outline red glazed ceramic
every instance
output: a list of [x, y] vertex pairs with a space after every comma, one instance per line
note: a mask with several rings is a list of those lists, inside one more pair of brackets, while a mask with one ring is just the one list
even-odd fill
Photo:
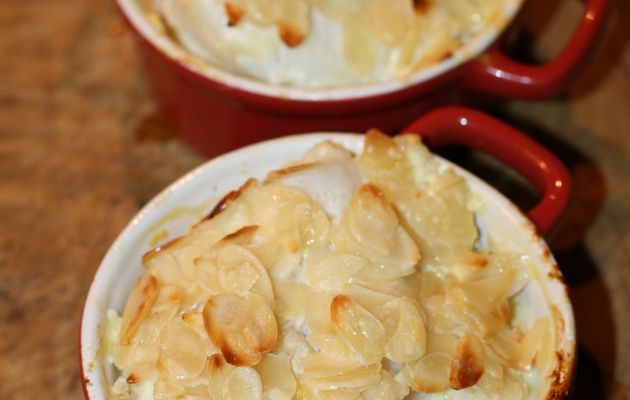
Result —
[[[562, 90], [572, 78], [591, 47], [604, 22], [609, 0], [585, 0], [583, 15], [571, 38], [561, 52], [547, 64], [534, 66], [520, 63], [507, 57], [493, 43], [501, 32], [495, 29], [490, 30], [466, 45], [462, 57], [452, 57], [427, 69], [422, 69], [406, 80], [349, 87], [326, 89], [309, 89], [272, 85], [246, 78], [206, 65], [202, 69], [168, 38], [156, 32], [134, 0], [116, 0], [117, 4], [134, 32], [154, 96], [166, 120], [174, 131], [205, 154], [211, 156], [251, 143], [286, 134], [314, 131], [363, 131], [371, 127], [377, 127], [392, 132], [410, 122], [419, 114], [439, 105], [452, 103], [453, 90], [435, 90], [453, 86], [502, 96], [526, 98], [539, 98], [551, 96]], [[517, 6], [508, 17], [513, 18], [517, 11]]]

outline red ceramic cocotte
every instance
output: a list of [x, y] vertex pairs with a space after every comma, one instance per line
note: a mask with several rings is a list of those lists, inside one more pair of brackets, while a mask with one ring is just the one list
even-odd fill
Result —
[[245, 78], [211, 67], [202, 70], [188, 59], [172, 42], [156, 33], [134, 0], [116, 0], [117, 4], [134, 32], [154, 96], [166, 120], [174, 131], [205, 154], [211, 156], [251, 143], [282, 135], [304, 132], [323, 131], [363, 131], [371, 127], [378, 127], [389, 132], [408, 124], [418, 115], [436, 106], [451, 103], [452, 90], [435, 90], [448, 86], [474, 90], [508, 97], [539, 98], [551, 96], [562, 90], [572, 78], [594, 42], [604, 22], [609, 0], [584, 0], [584, 12], [571, 38], [560, 53], [545, 65], [535, 66], [522, 64], [504, 55], [493, 43], [500, 32], [487, 32], [472, 44], [466, 45], [468, 56], [457, 59], [448, 59], [425, 71], [420, 71], [405, 82], [400, 81], [336, 89], [305, 89], [276, 86]]
[[[141, 265], [142, 256], [156, 244], [151, 241], [154, 232], [167, 232], [166, 242], [184, 234], [214, 207], [215, 203], [207, 201], [211, 198], [219, 199], [252, 176], [262, 177], [268, 172], [298, 158], [315, 145], [325, 140], [330, 140], [357, 154], [363, 150], [364, 136], [357, 134], [333, 132], [289, 136], [251, 145], [226, 154], [209, 161], [182, 177], [159, 194], [138, 213], [112, 244], [95, 275], [84, 307], [81, 325], [80, 344], [81, 370], [86, 400], [106, 400], [109, 386], [115, 378], [113, 369], [104, 356], [101, 348], [108, 309], [123, 310], [129, 292], [140, 275], [146, 272]], [[554, 312], [548, 311], [556, 331], [554, 343], [558, 355], [551, 374], [542, 377], [533, 399], [564, 399], [568, 395], [575, 370], [575, 325], [567, 289], [557, 265], [539, 232], [547, 232], [558, 220], [567, 203], [571, 186], [569, 174], [563, 166], [554, 156], [528, 137], [490, 116], [463, 107], [450, 107], [435, 110], [424, 115], [402, 131], [408, 133], [418, 133], [429, 146], [436, 147], [447, 144], [459, 144], [481, 150], [501, 160], [521, 173], [540, 190], [541, 198], [538, 204], [524, 216], [516, 207], [490, 186], [456, 165], [437, 157], [437, 161], [452, 168], [467, 181], [470, 188], [485, 206], [506, 235], [522, 244], [530, 255], [541, 279], [547, 291], [534, 291], [528, 299], [534, 309], [546, 303], [554, 307]], [[175, 209], [192, 206], [199, 214], [171, 213]]]

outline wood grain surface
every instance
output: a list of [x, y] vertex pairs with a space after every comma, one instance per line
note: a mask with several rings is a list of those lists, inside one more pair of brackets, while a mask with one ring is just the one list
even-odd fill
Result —
[[[77, 347], [81, 308], [92, 277], [108, 246], [133, 215], [156, 193], [204, 159], [173, 136], [155, 110], [130, 36], [110, 0], [0, 0], [0, 399], [82, 399]], [[630, 29], [628, 0], [618, 0], [600, 46], [590, 59], [586, 69], [566, 95], [547, 101], [510, 101], [480, 98], [481, 108], [521, 128], [556, 153], [569, 167], [575, 179], [575, 191], [569, 213], [551, 244], [570, 285], [580, 340], [575, 399], [622, 399], [630, 396]], [[577, 0], [529, 0], [518, 23], [512, 49], [519, 57], [532, 60], [544, 59], [556, 52], [580, 14]], [[532, 201], [527, 189], [517, 185], [509, 174], [496, 172], [496, 167], [474, 155], [457, 153], [452, 156], [492, 182], [525, 206]]]

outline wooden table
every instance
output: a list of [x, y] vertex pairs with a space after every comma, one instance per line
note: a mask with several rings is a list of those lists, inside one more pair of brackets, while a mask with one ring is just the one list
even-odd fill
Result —
[[[97, 265], [114, 238], [141, 206], [171, 181], [202, 162], [203, 158], [173, 136], [157, 115], [136, 56], [129, 32], [125, 29], [110, 0], [0, 0], [0, 399], [82, 399], [76, 342], [82, 305]], [[568, 217], [551, 245], [570, 283], [580, 340], [578, 376], [575, 399], [625, 398], [630, 395], [630, 45], [630, 1], [618, 0], [602, 44], [566, 97], [545, 101], [488, 101], [486, 109], [523, 129], [558, 154], [569, 167], [575, 179], [575, 191]], [[521, 24], [538, 38], [530, 54], [542, 57], [555, 51], [576, 19], [581, 7], [573, 0], [562, 0], [551, 10], [545, 0], [530, 0]]]

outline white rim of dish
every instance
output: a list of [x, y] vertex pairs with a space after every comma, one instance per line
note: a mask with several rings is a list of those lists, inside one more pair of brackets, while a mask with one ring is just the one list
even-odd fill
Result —
[[422, 82], [428, 81], [478, 56], [489, 47], [516, 15], [525, 0], [512, 0], [507, 4], [501, 24], [488, 29], [468, 43], [455, 51], [453, 56], [437, 64], [419, 70], [406, 77], [386, 82], [325, 88], [306, 88], [275, 85], [252, 79], [228, 72], [205, 62], [195, 63], [188, 61], [192, 56], [169, 38], [155, 30], [138, 5], [136, 0], [116, 0], [119, 7], [137, 31], [164, 55], [185, 68], [208, 79], [255, 94], [292, 100], [312, 101], [343, 100], [376, 96], [391, 93]]
[[[87, 398], [91, 400], [105, 400], [100, 394], [107, 390], [98, 361], [100, 356], [101, 329], [107, 313], [102, 301], [109, 301], [109, 295], [117, 273], [117, 257], [121, 256], [126, 243], [133, 243], [143, 229], [143, 223], [155, 213], [161, 216], [168, 212], [164, 205], [170, 197], [177, 193], [198, 185], [197, 181], [210, 171], [217, 169], [238, 171], [244, 160], [251, 160], [253, 152], [268, 160], [274, 160], [277, 153], [286, 153], [288, 145], [298, 148], [290, 150], [292, 154], [308, 149], [315, 144], [328, 139], [356, 152], [362, 150], [364, 135], [347, 133], [312, 133], [284, 137], [254, 144], [226, 154], [210, 160], [178, 179], [157, 195], [138, 212], [118, 236], [107, 252], [98, 268], [91, 284], [82, 315], [80, 337], [80, 357], [84, 388]], [[469, 183], [474, 192], [497, 205], [510, 221], [510, 225], [524, 231], [531, 240], [533, 250], [540, 254], [550, 254], [547, 245], [536, 233], [536, 229], [526, 216], [508, 199], [487, 183], [464, 169], [436, 155], [439, 161], [452, 168]], [[547, 287], [545, 302], [557, 308], [563, 321], [563, 339], [555, 350], [565, 350], [572, 358], [572, 368], [575, 361], [575, 325], [572, 307], [564, 283], [554, 278], [558, 271], [553, 256], [541, 257], [540, 271]], [[560, 377], [562, 383], [570, 382], [571, 376]], [[543, 379], [553, 385], [552, 376]], [[285, 162], [289, 159], [280, 159], [279, 162]], [[573, 371], [563, 371], [560, 373], [569, 373]], [[554, 389], [550, 385], [549, 392]]]

